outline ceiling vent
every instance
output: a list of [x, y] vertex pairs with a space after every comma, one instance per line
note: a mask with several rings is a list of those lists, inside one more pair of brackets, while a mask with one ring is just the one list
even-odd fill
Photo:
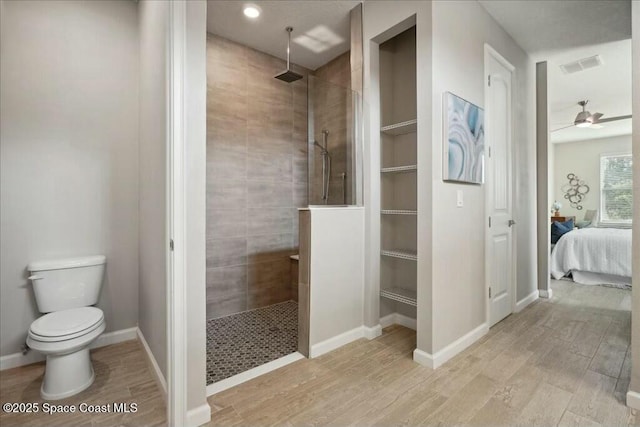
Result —
[[574, 73], [585, 70], [591, 68], [597, 67], [603, 64], [601, 57], [598, 55], [596, 55], [591, 57], [585, 58], [575, 61], [560, 65], [560, 67], [565, 74], [569, 74]]

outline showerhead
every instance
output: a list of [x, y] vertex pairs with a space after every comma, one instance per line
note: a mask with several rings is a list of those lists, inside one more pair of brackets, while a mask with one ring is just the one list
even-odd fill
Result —
[[289, 83], [296, 81], [303, 78], [303, 76], [291, 70], [288, 69], [283, 72], [273, 77], [275, 77], [275, 78], [283, 81]]
[[290, 83], [298, 80], [303, 78], [303, 76], [295, 72], [290, 69], [290, 49], [291, 33], [294, 29], [291, 27], [287, 27], [286, 30], [288, 34], [287, 53], [287, 69], [283, 72], [275, 76], [274, 77], [285, 82]]

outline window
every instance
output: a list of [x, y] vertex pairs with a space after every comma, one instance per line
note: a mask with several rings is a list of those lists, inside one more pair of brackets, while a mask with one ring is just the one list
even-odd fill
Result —
[[632, 198], [632, 158], [631, 154], [622, 154], [618, 155], [602, 155], [600, 163], [600, 179], [601, 183], [600, 192], [600, 202], [601, 222], [607, 224], [631, 224], [632, 220], [632, 207], [633, 203]]

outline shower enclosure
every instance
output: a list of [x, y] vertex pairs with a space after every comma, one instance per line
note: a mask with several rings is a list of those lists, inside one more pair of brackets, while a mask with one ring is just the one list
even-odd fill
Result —
[[312, 205], [337, 206], [361, 203], [360, 176], [361, 145], [359, 135], [360, 99], [350, 88], [350, 53], [346, 52], [315, 70], [289, 63], [284, 74], [285, 61], [241, 44], [210, 33], [207, 38], [207, 325], [207, 384], [215, 383], [295, 352], [298, 348], [298, 285], [297, 281], [298, 227], [298, 209]]
[[361, 204], [360, 177], [356, 174], [361, 172], [360, 164], [362, 154], [360, 132], [361, 102], [359, 94], [346, 87], [312, 76], [308, 76], [308, 130], [309, 134], [308, 167], [308, 191], [309, 205], [352, 205]]

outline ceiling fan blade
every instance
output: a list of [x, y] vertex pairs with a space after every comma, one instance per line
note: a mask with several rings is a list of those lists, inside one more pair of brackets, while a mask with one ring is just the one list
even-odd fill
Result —
[[628, 119], [632, 118], [632, 115], [625, 115], [623, 116], [619, 116], [602, 119], [598, 120], [597, 123], [602, 123], [616, 121], [621, 120]]
[[597, 123], [599, 120], [603, 115], [602, 113], [597, 113], [597, 112], [593, 114], [590, 117], [592, 123]]
[[555, 132], [560, 130], [572, 127], [574, 127], [574, 124], [573, 124], [559, 128], [551, 130], [551, 132]]

